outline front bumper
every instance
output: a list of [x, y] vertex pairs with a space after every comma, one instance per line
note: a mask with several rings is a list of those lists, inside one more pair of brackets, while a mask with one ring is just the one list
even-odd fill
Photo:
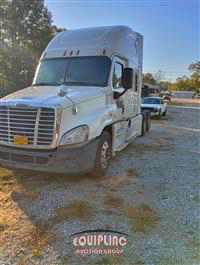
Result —
[[68, 174], [73, 173], [88, 172], [92, 170], [94, 166], [95, 162], [96, 154], [99, 138], [98, 138], [88, 143], [80, 146], [74, 147], [60, 147], [54, 150], [45, 151], [43, 150], [28, 150], [3, 146], [0, 146], [0, 166], [11, 169], [21, 169], [37, 171], [41, 172], [58, 173], [63, 173]]

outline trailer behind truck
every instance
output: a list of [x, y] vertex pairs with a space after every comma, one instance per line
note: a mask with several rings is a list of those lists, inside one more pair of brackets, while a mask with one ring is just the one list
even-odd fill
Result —
[[136, 137], [144, 134], [150, 127], [149, 116], [145, 113], [141, 113], [141, 87], [143, 52], [143, 39], [142, 35], [125, 26], [108, 26], [65, 31], [55, 36], [44, 51], [39, 63], [31, 86], [7, 96], [0, 100], [0, 165], [7, 168], [16, 169], [24, 169], [47, 172], [69, 173], [90, 172], [98, 176], [106, 174], [112, 157], [128, 145]]

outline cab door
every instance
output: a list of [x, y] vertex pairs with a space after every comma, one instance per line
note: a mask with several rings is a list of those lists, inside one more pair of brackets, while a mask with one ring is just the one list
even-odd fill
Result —
[[[113, 92], [123, 93], [124, 89], [122, 86], [123, 70], [126, 66], [127, 67], [128, 62], [119, 58], [116, 57], [113, 64], [113, 69], [112, 84]], [[129, 91], [126, 91], [126, 93], [118, 98], [119, 99], [115, 99], [116, 104], [119, 109], [121, 109], [120, 113], [120, 119], [124, 119], [129, 116], [129, 103], [128, 105], [129, 97]]]
[[113, 105], [114, 105], [116, 109], [115, 111], [115, 115], [113, 115], [113, 119], [115, 130], [115, 146], [116, 150], [122, 150], [126, 143], [128, 125], [128, 121], [127, 119], [129, 110], [128, 109], [128, 103], [127, 105], [128, 97], [128, 91], [117, 99], [114, 99], [114, 92], [122, 93], [125, 90], [122, 86], [123, 69], [127, 66], [128, 62], [120, 58], [116, 57], [115, 57], [113, 61], [112, 69], [112, 81], [111, 79], [113, 94]]
[[141, 118], [140, 114], [141, 110], [140, 103], [140, 83], [139, 72], [137, 68], [131, 67], [133, 70], [133, 83], [132, 87], [128, 92], [128, 102], [127, 102], [129, 110], [128, 115], [129, 113], [128, 120], [129, 118], [129, 123], [127, 131], [127, 140], [128, 142], [132, 139], [141, 134]]

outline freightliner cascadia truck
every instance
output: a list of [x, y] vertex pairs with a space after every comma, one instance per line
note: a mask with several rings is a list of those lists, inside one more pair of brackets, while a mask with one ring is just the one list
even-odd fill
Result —
[[148, 113], [141, 113], [141, 92], [143, 49], [143, 36], [126, 26], [106, 26], [65, 31], [56, 35], [50, 42], [41, 57], [33, 80], [30, 86], [6, 96], [0, 100], [0, 166], [13, 169], [22, 169], [46, 172], [68, 174], [82, 172], [93, 172], [94, 175], [101, 176], [106, 174], [112, 157], [128, 145], [136, 137], [142, 135], [149, 129], [150, 121]]

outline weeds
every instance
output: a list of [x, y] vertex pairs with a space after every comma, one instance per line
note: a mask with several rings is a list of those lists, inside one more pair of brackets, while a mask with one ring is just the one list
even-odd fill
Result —
[[158, 223], [160, 219], [156, 212], [150, 206], [146, 204], [142, 204], [136, 207], [131, 207], [127, 209], [126, 210], [126, 214], [133, 225], [133, 230], [136, 231], [141, 231], [145, 233], [146, 232], [150, 229], [155, 228], [156, 224]]
[[123, 199], [119, 197], [108, 195], [105, 203], [113, 208], [122, 208], [123, 204]]
[[37, 249], [35, 250], [33, 250], [32, 253], [32, 257], [34, 257], [39, 258], [43, 256], [43, 254], [41, 250]]
[[86, 201], [81, 201], [79, 202], [72, 202], [71, 204], [61, 208], [57, 208], [55, 211], [55, 214], [52, 220], [54, 223], [58, 223], [72, 219], [74, 219], [87, 220], [91, 218], [93, 214], [93, 207]]
[[140, 177], [140, 175], [137, 170], [136, 170], [132, 168], [131, 168], [126, 171], [126, 175], [130, 177]]

